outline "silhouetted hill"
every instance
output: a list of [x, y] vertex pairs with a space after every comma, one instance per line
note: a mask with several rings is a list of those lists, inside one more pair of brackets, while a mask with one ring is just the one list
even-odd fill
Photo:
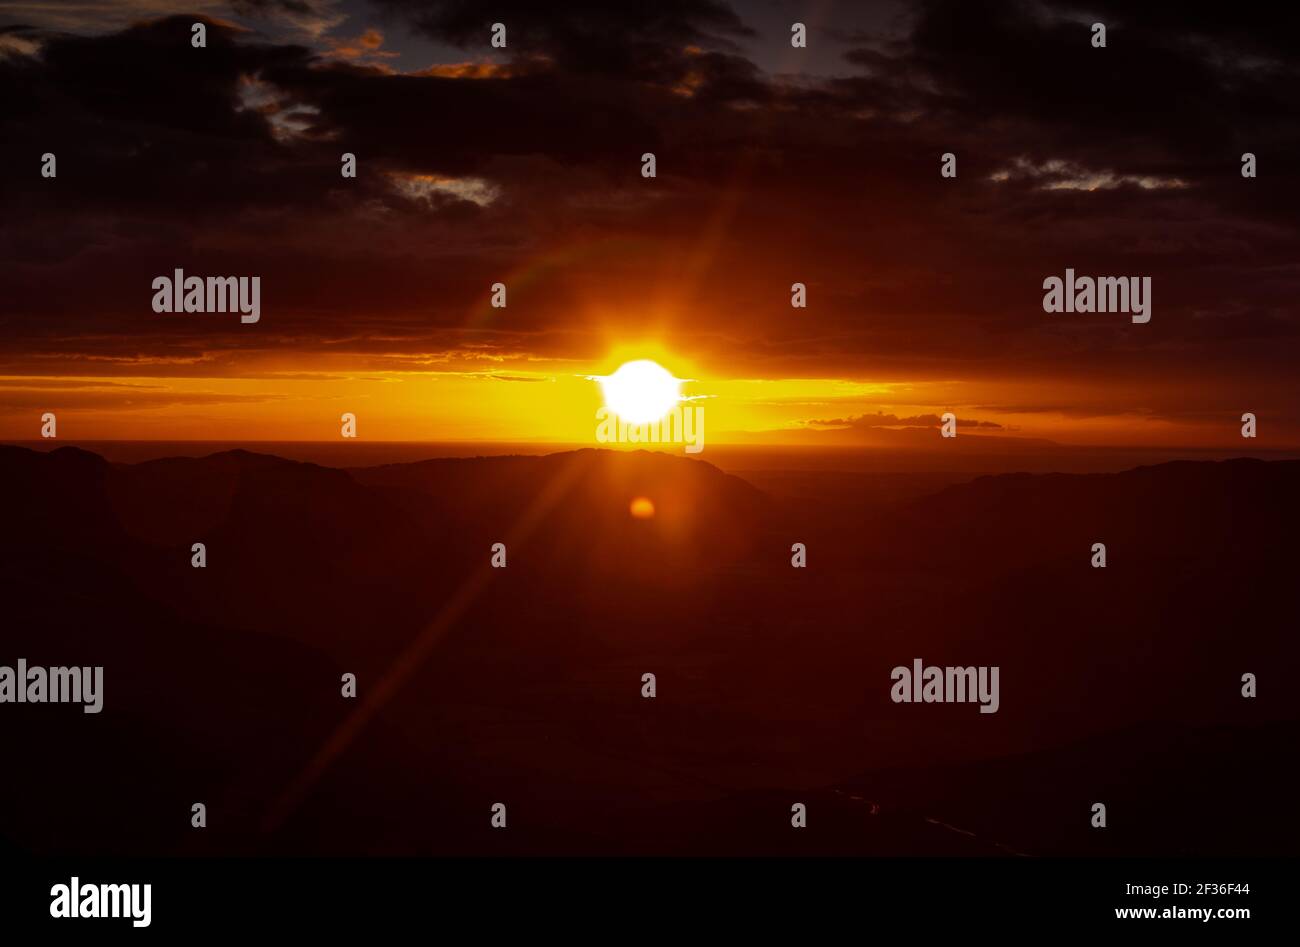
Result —
[[[1094, 541], [1114, 547], [1113, 566], [1167, 558], [1218, 564], [1242, 559], [1261, 564], [1277, 560], [1276, 547], [1300, 527], [1300, 501], [1293, 489], [1300, 477], [1300, 462], [1240, 459], [1221, 462], [1174, 462], [1111, 474], [1013, 474], [981, 477], [969, 483], [950, 487], [900, 513], [894, 528], [896, 535], [911, 537], [909, 548], [924, 547], [927, 559], [966, 567], [1002, 569], [1046, 561], [1063, 562], [1089, 556]], [[997, 525], [1000, 547], [1012, 557], [971, 557], [968, 552], [988, 543], [990, 525]]]
[[[585, 852], [790, 850], [969, 853], [1012, 841], [1030, 851], [1088, 850], [1092, 840], [1052, 821], [1075, 816], [1048, 800], [1017, 824], [1013, 799], [1039, 764], [1007, 768], [999, 759], [1043, 760], [1044, 779], [1088, 770], [1124, 806], [1144, 806], [1165, 781], [1195, 778], [1217, 786], [1298, 717], [1285, 669], [1300, 659], [1293, 583], [1300, 463], [1173, 463], [1111, 475], [985, 477], [916, 499], [917, 488], [862, 499], [853, 478], [824, 478], [825, 491], [769, 496], [699, 460], [656, 453], [581, 450], [542, 457], [488, 457], [340, 470], [243, 451], [115, 465], [85, 451], [0, 448], [0, 488], [10, 500], [0, 552], [7, 663], [105, 665], [106, 711], [95, 717], [67, 707], [0, 706], [6, 744], [35, 774], [1, 788], [0, 837], [37, 850], [190, 851]], [[999, 665], [1001, 710], [982, 716], [973, 704], [893, 704], [890, 670], [919, 656], [929, 664]], [[864, 816], [849, 779], [892, 771], [891, 798], [907, 797], [927, 779], [968, 780], [965, 809], [936, 796], [937, 814], [896, 808]], [[1187, 835], [1190, 850], [1249, 849], [1264, 823], [1237, 800], [1213, 832]], [[1120, 793], [1136, 755], [1064, 749], [1151, 723], [1147, 769]], [[1209, 743], [1198, 772], [1178, 751], [1180, 727], [1235, 734], [1246, 756]], [[788, 795], [817, 801], [816, 833], [789, 839]], [[1179, 836], [1177, 819], [1154, 836], [1112, 835], [1117, 851], [1152, 850]], [[950, 812], [982, 828], [976, 844], [933, 823]], [[1295, 787], [1288, 756], [1258, 761], [1277, 786]], [[512, 806], [509, 833], [488, 830], [487, 806], [502, 799]], [[188, 829], [191, 802], [209, 803], [210, 830]], [[633, 519], [628, 505], [639, 496], [654, 502], [654, 518]], [[340, 697], [342, 672], [357, 674], [359, 699]], [[1259, 697], [1240, 696], [1242, 672], [1259, 675]], [[790, 568], [793, 542], [807, 544], [808, 568]], [[1091, 568], [1091, 544], [1107, 543], [1107, 568]], [[508, 548], [506, 569], [489, 567], [493, 542]], [[206, 544], [207, 568], [191, 568], [192, 543]], [[641, 697], [644, 673], [656, 674], [657, 697]], [[364, 705], [367, 718], [352, 730], [339, 728]]]
[[[587, 449], [542, 456], [515, 456], [444, 459], [350, 470], [357, 483], [380, 489], [386, 498], [420, 521], [455, 531], [464, 540], [473, 538], [485, 553], [496, 542], [515, 536], [531, 548], [534, 536], [545, 537], [544, 558], [529, 560], [530, 568], [551, 568], [561, 563], [599, 572], [622, 569], [629, 555], [643, 568], [685, 574], [698, 562], [725, 561], [749, 553], [764, 512], [765, 498], [753, 487], [705, 462], [644, 451], [629, 452]], [[654, 519], [638, 523], [629, 517], [629, 504], [638, 496], [652, 500]]]

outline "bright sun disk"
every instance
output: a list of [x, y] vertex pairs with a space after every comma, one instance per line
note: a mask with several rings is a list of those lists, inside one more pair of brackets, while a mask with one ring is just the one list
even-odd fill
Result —
[[681, 381], [653, 360], [643, 359], [624, 363], [613, 374], [599, 378], [607, 407], [625, 421], [634, 424], [646, 424], [662, 418], [676, 407], [681, 399]]

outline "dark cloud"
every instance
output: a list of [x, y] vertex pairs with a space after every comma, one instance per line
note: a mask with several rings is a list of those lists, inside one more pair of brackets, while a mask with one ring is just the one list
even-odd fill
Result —
[[230, 0], [230, 6], [238, 14], [250, 16], [264, 16], [281, 11], [304, 15], [320, 15], [327, 10], [329, 4], [302, 0]]
[[654, 3], [613, 4], [599, 0], [573, 0], [563, 3], [537, 3], [526, 0], [501, 0], [488, 5], [472, 0], [371, 0], [376, 9], [400, 17], [431, 38], [485, 54], [493, 51], [490, 42], [492, 24], [500, 22], [507, 27], [507, 51], [515, 55], [546, 56], [566, 72], [677, 82], [686, 75], [689, 62], [687, 47], [734, 49], [734, 39], [752, 33], [733, 9], [717, 0], [660, 0]]

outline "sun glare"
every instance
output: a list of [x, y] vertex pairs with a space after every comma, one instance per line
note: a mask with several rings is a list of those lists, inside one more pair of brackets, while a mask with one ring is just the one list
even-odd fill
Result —
[[599, 378], [607, 407], [621, 418], [632, 424], [644, 424], [656, 421], [668, 414], [681, 400], [681, 381], [653, 360], [642, 359], [624, 363], [613, 374]]

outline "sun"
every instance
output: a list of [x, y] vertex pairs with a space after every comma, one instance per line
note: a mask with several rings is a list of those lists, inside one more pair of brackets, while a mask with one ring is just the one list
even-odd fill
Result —
[[611, 375], [599, 377], [607, 407], [621, 418], [632, 424], [646, 424], [662, 418], [676, 407], [681, 399], [681, 381], [656, 362], [646, 359], [624, 363]]

